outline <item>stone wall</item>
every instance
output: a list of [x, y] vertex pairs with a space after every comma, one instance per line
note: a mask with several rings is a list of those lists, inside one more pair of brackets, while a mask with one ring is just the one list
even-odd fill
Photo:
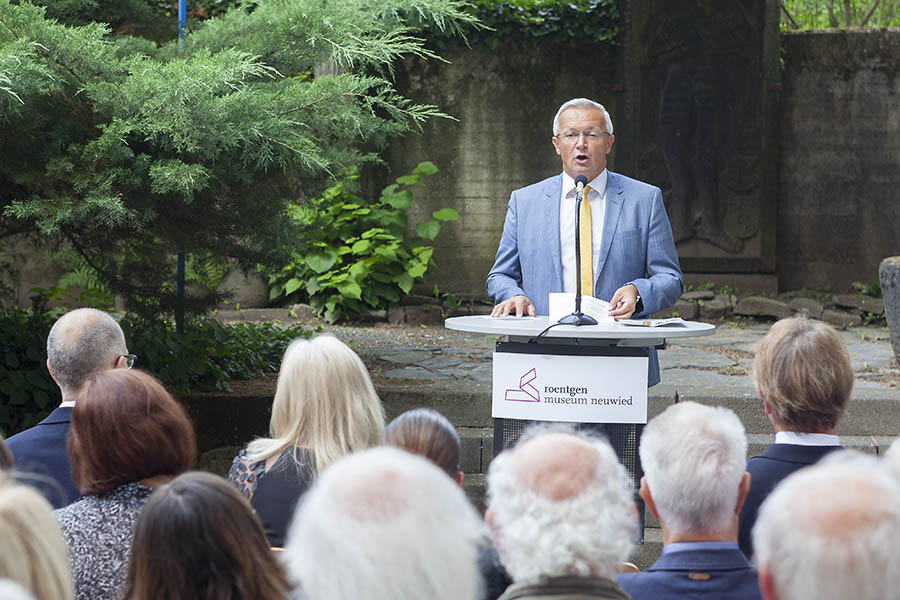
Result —
[[854, 281], [875, 281], [881, 258], [900, 254], [900, 30], [842, 31], [789, 34], [782, 37], [785, 64], [779, 126], [780, 164], [777, 233], [777, 269], [781, 289], [830, 286], [834, 289], [845, 289]]

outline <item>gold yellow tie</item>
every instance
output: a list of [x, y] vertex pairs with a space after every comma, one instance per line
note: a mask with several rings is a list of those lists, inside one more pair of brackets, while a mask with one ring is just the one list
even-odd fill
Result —
[[592, 234], [591, 213], [589, 201], [589, 195], [590, 187], [585, 185], [579, 212], [580, 252], [580, 271], [579, 275], [581, 282], [581, 287], [582, 295], [587, 296], [593, 296], [592, 242]]

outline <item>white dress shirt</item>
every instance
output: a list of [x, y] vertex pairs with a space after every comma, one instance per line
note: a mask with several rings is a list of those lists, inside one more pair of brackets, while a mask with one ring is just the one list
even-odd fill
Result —
[[841, 446], [839, 437], [835, 435], [819, 433], [802, 433], [783, 431], [778, 431], [775, 436], [775, 444], [788, 444], [808, 446]]
[[[563, 292], [572, 293], [576, 292], [575, 249], [575, 183], [572, 177], [563, 171], [562, 178], [562, 187], [560, 201], [560, 235], [563, 284]], [[592, 261], [594, 278], [596, 281], [605, 213], [608, 172], [605, 168], [597, 177], [588, 183], [590, 190], [584, 200], [590, 200], [592, 240]], [[593, 290], [582, 290], [582, 293], [593, 295]]]

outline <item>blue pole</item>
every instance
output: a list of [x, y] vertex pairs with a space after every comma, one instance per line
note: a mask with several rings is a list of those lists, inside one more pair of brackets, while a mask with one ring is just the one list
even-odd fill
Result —
[[[176, 331], [179, 335], [184, 333], [185, 291], [185, 254], [180, 248], [177, 254], [176, 285], [176, 313], [175, 317], [176, 325]], [[184, 45], [182, 40], [186, 23], [186, 0], [178, 0], [178, 46], [180, 54]]]

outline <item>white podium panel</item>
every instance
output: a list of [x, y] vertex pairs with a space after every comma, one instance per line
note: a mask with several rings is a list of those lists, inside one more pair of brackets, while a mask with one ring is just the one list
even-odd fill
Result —
[[523, 354], [512, 352], [494, 352], [493, 359], [492, 417], [497, 418], [584, 423], [647, 423], [647, 408], [648, 358], [633, 356], [566, 356], [554, 354]]

